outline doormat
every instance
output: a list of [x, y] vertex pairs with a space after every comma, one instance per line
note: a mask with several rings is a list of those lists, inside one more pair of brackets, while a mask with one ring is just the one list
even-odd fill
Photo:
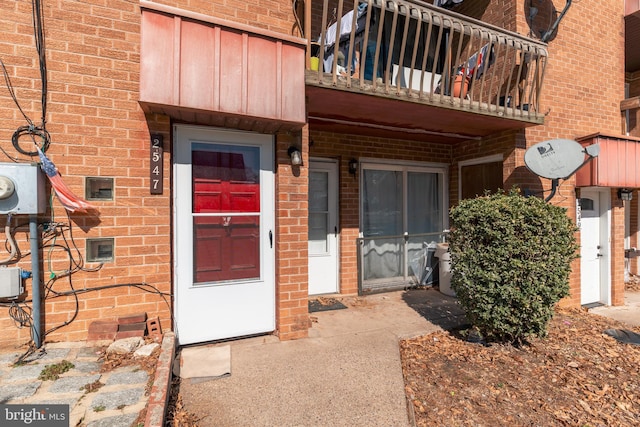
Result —
[[640, 346], [640, 334], [633, 332], [629, 330], [613, 329], [608, 329], [604, 331], [604, 333], [611, 336], [617, 340], [621, 342]]
[[584, 304], [583, 307], [590, 309], [604, 306], [605, 305], [599, 302], [593, 302], [595, 303]]
[[325, 298], [321, 297], [308, 302], [308, 308], [309, 312], [317, 312], [333, 310], [346, 309], [347, 307], [341, 302], [334, 298]]
[[195, 379], [214, 379], [230, 375], [231, 371], [230, 360], [231, 356], [230, 345], [223, 346], [200, 346], [183, 348], [181, 351], [179, 364], [174, 365], [174, 373], [184, 379], [188, 378]]

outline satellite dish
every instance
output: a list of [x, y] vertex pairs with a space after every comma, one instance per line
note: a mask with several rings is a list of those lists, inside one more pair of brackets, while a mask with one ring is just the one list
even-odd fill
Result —
[[[595, 144], [586, 149], [577, 142], [573, 140], [563, 139], [554, 139], [541, 142], [534, 145], [525, 152], [524, 161], [528, 169], [539, 176], [550, 179], [567, 179], [579, 169], [585, 162], [585, 161], [597, 156], [599, 152], [599, 146]], [[585, 155], [590, 156], [585, 160]]]

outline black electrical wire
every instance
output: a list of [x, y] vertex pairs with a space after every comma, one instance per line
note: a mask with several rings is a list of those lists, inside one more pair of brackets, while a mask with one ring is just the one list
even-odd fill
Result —
[[12, 302], [9, 307], [8, 315], [9, 315], [16, 325], [17, 328], [19, 329], [32, 326], [32, 320], [31, 309], [25, 304], [26, 309], [21, 306], [16, 302]]
[[33, 124], [30, 118], [26, 114], [21, 107], [18, 101], [13, 88], [8, 72], [4, 63], [0, 57], [0, 65], [3, 71], [3, 74], [5, 79], [5, 83], [8, 89], [10, 95], [12, 99], [23, 116], [27, 122], [31, 125]]
[[[42, 231], [42, 243], [38, 246], [42, 249], [61, 250], [68, 256], [68, 268], [59, 274], [53, 274], [44, 284], [44, 290], [43, 301], [58, 297], [73, 296], [75, 301], [74, 312], [70, 319], [45, 331], [42, 338], [59, 329], [72, 323], [77, 317], [79, 313], [79, 295], [90, 292], [123, 287], [133, 287], [149, 293], [159, 295], [167, 306], [172, 324], [174, 320], [170, 302], [167, 297], [172, 298], [173, 294], [169, 292], [162, 292], [156, 287], [144, 282], [107, 285], [80, 289], [75, 289], [72, 280], [72, 274], [78, 271], [94, 272], [102, 268], [103, 264], [93, 268], [86, 268], [84, 264], [84, 258], [74, 239], [73, 230], [73, 223], [67, 211], [68, 223], [46, 221], [38, 224]], [[10, 310], [13, 310], [11, 316], [18, 325], [32, 325], [32, 315], [24, 309], [9, 306]], [[56, 282], [63, 278], [67, 278], [70, 290], [64, 291], [56, 291], [53, 287]], [[33, 328], [31, 328], [31, 340], [29, 349], [17, 361], [21, 361], [36, 351]], [[13, 232], [30, 224], [25, 223], [13, 226]], [[28, 299], [21, 302], [28, 308], [26, 304], [34, 302]], [[58, 237], [62, 238], [64, 244], [55, 242]], [[22, 256], [31, 255], [30, 251]], [[8, 306], [5, 304], [0, 302], [0, 306]]]
[[47, 73], [46, 60], [45, 43], [44, 30], [43, 7], [41, 0], [32, 0], [32, 8], [34, 27], [35, 44], [39, 59], [39, 66], [41, 77], [42, 86], [41, 95], [42, 117], [42, 130], [46, 132], [45, 127], [46, 121], [47, 99]]
[[33, 125], [19, 127], [12, 135], [12, 144], [17, 151], [24, 155], [32, 156], [39, 156], [37, 151], [29, 151], [22, 148], [19, 142], [20, 138], [25, 135], [30, 135], [32, 143], [38, 145], [35, 136], [39, 137], [43, 140], [39, 148], [45, 153], [50, 144], [50, 136], [44, 125], [40, 127]]
[[[42, 151], [46, 153], [51, 141], [50, 135], [46, 128], [47, 97], [48, 89], [46, 58], [44, 30], [43, 7], [41, 0], [32, 0], [32, 11], [35, 43], [38, 56], [39, 68], [41, 80], [41, 122], [40, 126], [36, 126], [33, 122], [26, 114], [19, 104], [4, 63], [0, 61], [5, 79], [5, 82], [11, 97], [28, 124], [20, 127], [13, 133], [11, 141], [13, 146], [19, 153], [33, 157], [38, 155], [37, 150], [28, 150], [21, 147], [20, 142], [21, 137], [27, 135], [31, 138], [31, 143], [39, 146]], [[18, 159], [13, 158], [3, 151], [7, 156], [15, 162]], [[41, 142], [39, 144], [36, 138], [40, 138]]]

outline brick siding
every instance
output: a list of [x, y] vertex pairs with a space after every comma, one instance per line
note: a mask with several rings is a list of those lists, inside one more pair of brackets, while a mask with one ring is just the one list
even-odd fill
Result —
[[[166, 293], [172, 292], [171, 120], [164, 115], [145, 115], [138, 104], [140, 33], [140, 11], [138, 1], [87, 2], [71, 0], [44, 4], [49, 89], [47, 123], [53, 144], [47, 153], [73, 191], [83, 197], [85, 176], [114, 177], [115, 200], [94, 202], [101, 216], [71, 215], [70, 219], [54, 197], [53, 210], [39, 220], [72, 224], [76, 252], [72, 242], [63, 243], [60, 234], [55, 242], [71, 247], [75, 258], [85, 255], [86, 238], [114, 237], [115, 241], [115, 262], [107, 263], [98, 271], [82, 271], [62, 277], [70, 262], [64, 249], [42, 250], [44, 282], [50, 282], [51, 270], [60, 277], [51, 284], [56, 292], [110, 285], [145, 282]], [[533, 176], [523, 164], [524, 151], [534, 143], [553, 138], [575, 138], [596, 132], [621, 133], [619, 104], [624, 95], [623, 1], [582, 0], [573, 4], [549, 46], [549, 59], [541, 105], [549, 111], [544, 125], [453, 145], [364, 137], [303, 129], [301, 140], [305, 166], [310, 156], [338, 158], [340, 166], [340, 199], [341, 241], [340, 281], [342, 294], [357, 293], [357, 264], [355, 243], [359, 225], [359, 181], [347, 172], [349, 158], [389, 158], [450, 164], [450, 203], [457, 203], [457, 162], [491, 154], [503, 154], [505, 188], [515, 184], [548, 191], [550, 182]], [[308, 329], [307, 300], [307, 167], [292, 168], [286, 154], [292, 135], [277, 135], [276, 213], [277, 217], [277, 327], [281, 339], [305, 337]], [[84, 340], [93, 320], [107, 320], [142, 312], [158, 318], [163, 330], [171, 329], [171, 309], [161, 297], [130, 286], [80, 294], [77, 317], [74, 297], [48, 297], [43, 308], [43, 330], [72, 322], [47, 336], [47, 340]], [[31, 1], [0, 0], [0, 53], [22, 109], [37, 125], [40, 120], [40, 78], [33, 36]], [[180, 8], [284, 34], [296, 34], [290, 1], [274, 0], [208, 2], [184, 0], [165, 3]], [[524, 16], [523, 1], [498, 0], [465, 3], [457, 10], [527, 36], [531, 30]], [[4, 88], [0, 92], [0, 146], [12, 156], [19, 156], [10, 144], [11, 134], [26, 122]], [[624, 233], [624, 211], [615, 205], [612, 210], [613, 302], [619, 304], [623, 289], [620, 250]], [[152, 132], [164, 135], [164, 194], [149, 195], [149, 139]], [[0, 347], [21, 345], [29, 341], [29, 328], [16, 328], [5, 307], [0, 307]], [[575, 218], [575, 193], [572, 180], [563, 182], [552, 202], [567, 208], [569, 217]], [[15, 236], [24, 255], [30, 250], [25, 218], [18, 218]], [[579, 261], [575, 261], [571, 279], [572, 295], [565, 303], [579, 305]], [[637, 74], [630, 77], [632, 97], [640, 94]], [[25, 255], [17, 265], [30, 271], [30, 258]], [[553, 0], [556, 11], [562, 11], [565, 1]], [[554, 11], [540, 11], [539, 19]], [[30, 296], [31, 282], [25, 281]], [[29, 140], [20, 141], [27, 149]]]

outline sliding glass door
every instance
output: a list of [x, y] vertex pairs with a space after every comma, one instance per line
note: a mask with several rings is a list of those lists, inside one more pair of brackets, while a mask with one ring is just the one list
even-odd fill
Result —
[[369, 163], [364, 163], [362, 167], [361, 186], [361, 222], [360, 265], [361, 290], [365, 292], [402, 287], [412, 282], [422, 282], [431, 278], [424, 275], [431, 267], [428, 258], [432, 255], [436, 241], [441, 241], [446, 222], [445, 195], [445, 167], [422, 167], [415, 165], [396, 165]]

